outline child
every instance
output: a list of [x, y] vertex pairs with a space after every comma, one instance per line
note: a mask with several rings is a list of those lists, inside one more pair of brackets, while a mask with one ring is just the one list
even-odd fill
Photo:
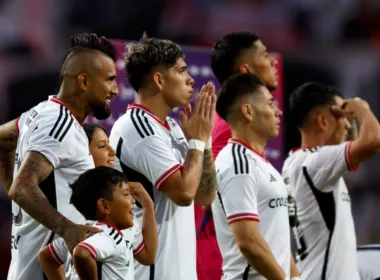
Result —
[[[133, 212], [135, 201], [131, 194], [139, 201], [144, 210], [151, 211], [154, 215], [149, 215], [155, 224], [153, 203], [149, 196], [139, 183], [128, 183], [126, 176], [117, 170], [107, 167], [97, 167], [82, 174], [72, 186], [72, 192], [71, 202], [86, 218], [88, 224], [99, 228], [104, 231], [87, 237], [87, 239], [78, 244], [73, 251], [72, 260], [63, 239], [58, 239], [41, 250], [38, 257], [43, 270], [48, 279], [124, 279], [133, 279], [133, 254], [138, 254], [136, 259], [142, 263], [148, 265], [154, 262], [157, 246], [157, 231], [149, 236], [149, 240], [142, 241], [141, 231], [138, 226], [133, 227]], [[134, 240], [132, 229], [138, 232], [136, 240]], [[62, 267], [65, 262], [67, 272], [66, 276]]]

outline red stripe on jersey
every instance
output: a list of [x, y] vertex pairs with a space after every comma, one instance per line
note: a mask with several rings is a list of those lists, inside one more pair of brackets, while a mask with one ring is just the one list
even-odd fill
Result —
[[79, 246], [87, 250], [96, 261], [97, 259], [97, 252], [90, 244], [83, 242], [82, 242], [77, 245], [78, 246]]
[[268, 160], [265, 156], [264, 153], [261, 153], [256, 150], [250, 145], [249, 144], [244, 142], [240, 140], [235, 138], [231, 138], [228, 142], [228, 144], [239, 144], [251, 150], [258, 155], [265, 161], [268, 162]]
[[245, 217], [243, 218], [239, 218], [228, 221], [229, 225], [230, 224], [240, 221], [246, 220], [250, 220], [259, 222], [260, 220], [257, 216], [256, 218], [250, 217]]
[[18, 137], [19, 135], [19, 121], [22, 115], [21, 115], [17, 118], [16, 122], [15, 126], [16, 124], [16, 133]]
[[179, 170], [183, 169], [183, 165], [179, 164], [177, 164], [175, 165], [169, 169], [163, 174], [161, 176], [156, 182], [155, 185], [158, 190], [160, 190], [162, 185], [163, 184], [174, 174]]
[[351, 147], [352, 141], [351, 141], [346, 144], [344, 153], [345, 157], [345, 161], [347, 166], [347, 169], [350, 171], [356, 171], [358, 170], [358, 166], [354, 166], [352, 163], [350, 151]]
[[135, 256], [141, 252], [145, 247], [144, 241], [142, 241], [137, 247], [137, 248], [133, 250], [133, 255]]
[[63, 265], [65, 262], [61, 259], [56, 251], [56, 250], [53, 244], [51, 242], [48, 246], [49, 252], [51, 256], [59, 266]]
[[106, 225], [114, 229], [122, 236], [124, 236], [122, 232], [114, 226], [113, 225], [106, 222], [101, 221], [103, 222], [98, 221], [96, 224], [97, 225]]
[[59, 104], [67, 108], [71, 114], [79, 124], [79, 125], [83, 126], [81, 122], [79, 122], [71, 111], [66, 104], [61, 101], [61, 100], [56, 97], [52, 97], [50, 100], [55, 103]]
[[170, 130], [170, 128], [168, 123], [165, 119], [165, 123], [164, 123], [156, 116], [150, 111], [150, 109], [143, 105], [134, 103], [130, 105], [129, 105], [127, 109], [128, 110], [135, 108], [137, 108], [144, 111], [150, 116], [157, 121], [160, 125], [164, 126], [167, 130]]
[[252, 220], [259, 221], [259, 215], [255, 213], [250, 213], [244, 212], [246, 213], [239, 213], [232, 215], [228, 216], [227, 219], [229, 224], [230, 224], [237, 221], [246, 220]]

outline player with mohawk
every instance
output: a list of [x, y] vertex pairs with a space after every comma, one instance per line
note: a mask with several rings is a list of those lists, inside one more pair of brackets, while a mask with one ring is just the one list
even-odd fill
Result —
[[[83, 216], [69, 203], [71, 192], [69, 184], [74, 182], [80, 174], [94, 167], [93, 160], [89, 151], [88, 140], [82, 126], [87, 115], [92, 114], [99, 119], [106, 119], [110, 114], [110, 100], [118, 94], [115, 62], [117, 55], [115, 46], [104, 37], [99, 37], [95, 34], [80, 34], [71, 38], [72, 47], [65, 56], [61, 69], [61, 85], [58, 94], [50, 97], [21, 115], [18, 119], [0, 126], [0, 182], [5, 188], [12, 200], [13, 223], [12, 228], [12, 259], [7, 280], [24, 280], [28, 279], [41, 280], [45, 278], [37, 259], [37, 252], [59, 235], [64, 238], [70, 249], [84, 239], [87, 233], [100, 231], [81, 224], [85, 221]], [[10, 161], [15, 161], [14, 168], [10, 166]], [[15, 154], [17, 160], [11, 158]], [[14, 176], [10, 173], [14, 169]]]

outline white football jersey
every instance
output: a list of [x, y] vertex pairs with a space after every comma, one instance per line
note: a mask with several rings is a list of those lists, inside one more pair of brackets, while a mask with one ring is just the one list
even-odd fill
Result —
[[[73, 183], [83, 172], [94, 167], [93, 159], [90, 153], [88, 139], [81, 125], [62, 102], [53, 96], [46, 101], [40, 103], [21, 116], [17, 123], [19, 136], [16, 153], [15, 170], [15, 177], [27, 153], [33, 151], [41, 153], [55, 168], [48, 178], [40, 184], [40, 188], [50, 202], [59, 212], [72, 221], [78, 223], [83, 223], [85, 219], [70, 202], [71, 190], [69, 184]], [[31, 279], [42, 280], [44, 276], [37, 259], [37, 255], [40, 249], [54, 240], [55, 234], [36, 221], [20, 208], [16, 203], [12, 202], [12, 213], [13, 217], [12, 232], [12, 259], [8, 275], [8, 280], [27, 280]]]
[[[130, 280], [130, 270], [133, 269], [133, 255], [131, 248], [130, 241], [125, 239], [124, 231], [120, 231], [112, 226], [96, 221], [88, 221], [87, 224], [104, 230], [98, 233], [89, 235], [86, 239], [77, 245], [87, 250], [97, 263], [98, 279], [107, 280], [121, 279]], [[70, 280], [78, 280], [80, 279], [74, 268], [69, 251], [63, 239], [62, 238], [58, 238], [48, 245], [49, 251], [53, 259], [60, 265], [62, 265], [68, 262], [66, 270], [66, 278]]]
[[[134, 278], [134, 257], [142, 251], [144, 250], [144, 245], [141, 228], [138, 223], [135, 222], [133, 227], [129, 229], [121, 230], [125, 244], [128, 250], [127, 254], [128, 264], [128, 277], [124, 279], [133, 280]], [[48, 245], [49, 252], [53, 260], [59, 265], [65, 265], [66, 277], [67, 279], [74, 280], [79, 279], [72, 262], [72, 258], [70, 253], [63, 238], [58, 238]], [[87, 221], [86, 224], [97, 227], [102, 229], [107, 228], [106, 232], [110, 232], [112, 231], [111, 227], [97, 221]], [[108, 279], [114, 279], [112, 278], [105, 278]]]
[[[164, 124], [146, 108], [137, 104], [133, 104], [128, 107], [127, 112], [115, 122], [111, 132], [110, 139], [111, 144], [116, 151], [115, 167], [124, 172], [130, 181], [136, 181], [141, 183], [150, 195], [154, 202], [158, 231], [158, 247], [155, 265], [147, 267], [135, 262], [135, 279], [147, 280], [151, 279], [166, 280], [196, 280], [196, 246], [194, 206], [182, 207], [178, 206], [160, 191], [162, 184], [183, 167], [187, 142], [179, 125], [169, 116]], [[141, 224], [142, 212], [141, 206], [136, 202], [135, 217]]]
[[283, 172], [284, 180], [288, 185], [297, 204], [297, 214], [298, 224], [295, 231], [298, 248], [297, 252], [298, 268], [304, 279], [317, 280], [332, 279], [337, 280], [354, 280], [359, 279], [356, 254], [356, 238], [353, 219], [351, 211], [351, 199], [342, 175], [346, 172], [354, 169], [350, 161], [350, 148], [351, 142], [345, 142], [339, 145], [326, 146], [313, 148], [302, 148], [291, 151], [288, 158], [284, 161]]
[[358, 247], [357, 250], [358, 267], [361, 280], [380, 280], [380, 244], [370, 244], [368, 245], [363, 245]]
[[287, 196], [286, 187], [280, 174], [268, 161], [263, 155], [257, 153], [248, 145], [237, 139], [230, 139], [227, 144], [217, 156], [215, 163], [217, 175], [217, 196], [212, 205], [212, 209], [217, 239], [223, 260], [223, 280], [261, 280], [265, 278], [257, 273], [249, 264], [235, 243], [234, 235], [230, 227], [232, 223], [244, 220], [259, 221], [259, 232], [269, 246], [277, 262], [288, 276], [290, 276], [290, 232], [288, 219]]

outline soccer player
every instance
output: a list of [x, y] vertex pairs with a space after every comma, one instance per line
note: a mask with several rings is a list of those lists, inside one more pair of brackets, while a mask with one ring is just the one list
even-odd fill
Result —
[[291, 268], [290, 230], [288, 221], [287, 190], [281, 175], [268, 161], [263, 154], [267, 141], [278, 136], [282, 112], [275, 106], [273, 98], [263, 82], [258, 78], [250, 73], [233, 75], [225, 81], [220, 92], [216, 107], [217, 112], [231, 127], [232, 137], [218, 155], [215, 162], [217, 175], [217, 197], [212, 205], [217, 238], [223, 259], [223, 279], [227, 280], [248, 279], [268, 279], [272, 280], [293, 279], [300, 279], [294, 266]]
[[[236, 73], [252, 73], [261, 79], [269, 90], [273, 90], [277, 88], [278, 84], [278, 79], [276, 67], [277, 61], [274, 57], [269, 54], [265, 46], [256, 33], [247, 31], [230, 32], [215, 42], [211, 55], [211, 66], [215, 76], [221, 85], [226, 81], [228, 77]], [[231, 131], [226, 121], [217, 114], [212, 134], [212, 148], [215, 159], [220, 151], [227, 143], [231, 136]]]
[[[300, 86], [290, 95], [290, 107], [294, 121], [301, 133], [301, 148], [292, 150], [284, 163], [283, 170], [283, 175], [297, 203], [297, 217], [298, 223], [296, 228], [298, 268], [305, 279], [335, 279], [359, 279], [356, 252], [356, 238], [353, 219], [351, 211], [351, 201], [346, 185], [342, 176], [347, 172], [356, 170], [359, 164], [369, 158], [380, 150], [380, 126], [377, 119], [371, 111], [368, 103], [358, 98], [343, 100], [341, 93], [334, 88], [317, 83], [311, 82]], [[345, 141], [350, 125], [346, 118], [358, 120], [360, 129], [358, 137], [355, 141]]]
[[[125, 60], [125, 72], [130, 83], [137, 92], [137, 103], [130, 105], [124, 115], [115, 122], [110, 135], [111, 145], [115, 148], [117, 157], [115, 162], [131, 181], [140, 181], [154, 200], [159, 236], [159, 242], [155, 265], [147, 268], [137, 264], [134, 278], [144, 280], [154, 279], [177, 280], [196, 280], [196, 239], [193, 200], [202, 205], [211, 204], [215, 196], [216, 183], [214, 162], [209, 141], [214, 119], [216, 98], [213, 85], [209, 83], [202, 88], [193, 112], [188, 104], [193, 95], [193, 80], [187, 71], [184, 54], [178, 45], [168, 40], [163, 40], [144, 36], [140, 42], [129, 47]], [[167, 116], [177, 107], [187, 107], [186, 112], [181, 114], [183, 131], [175, 120]], [[141, 215], [141, 207], [137, 204], [135, 211], [137, 220]]]
[[368, 245], [363, 245], [358, 247], [357, 250], [358, 267], [360, 278], [362, 280], [380, 280], [380, 244], [370, 244]]
[[37, 261], [37, 252], [47, 244], [53, 241], [57, 234], [64, 238], [71, 248], [85, 237], [88, 232], [98, 230], [83, 224], [84, 218], [69, 202], [71, 192], [69, 185], [83, 172], [94, 167], [92, 158], [89, 152], [88, 141], [82, 125], [87, 115], [92, 113], [97, 119], [106, 119], [110, 114], [110, 101], [118, 92], [115, 79], [116, 75], [115, 61], [117, 56], [116, 48], [110, 41], [94, 34], [82, 34], [71, 38], [72, 46], [65, 57], [61, 69], [61, 87], [57, 95], [37, 105], [21, 115], [18, 119], [2, 126], [0, 130], [0, 150], [11, 153], [18, 138], [14, 171], [14, 180], [8, 176], [7, 182], [13, 180], [12, 186], [8, 189], [12, 204], [13, 223], [12, 228], [12, 259], [8, 275], [8, 280], [43, 279], [43, 273]]
[[108, 136], [107, 136], [105, 128], [99, 125], [95, 124], [90, 124], [86, 123], [82, 125], [89, 140], [89, 144], [90, 152], [93, 158], [95, 166], [103, 166], [114, 167], [115, 151], [110, 145]]
[[[132, 187], [128, 183], [127, 177], [121, 172], [109, 167], [97, 167], [84, 173], [71, 185], [72, 191], [71, 202], [83, 215], [86, 219], [88, 224], [93, 225], [103, 230], [102, 232], [88, 236], [85, 240], [79, 243], [74, 249], [71, 262], [76, 269], [69, 268], [69, 272], [67, 276], [60, 268], [67, 259], [68, 253], [68, 249], [62, 239], [57, 239], [46, 247], [40, 252], [38, 257], [42, 267], [48, 278], [53, 280], [76, 279], [131, 279], [129, 271], [133, 265], [133, 256], [130, 251], [130, 240], [125, 238], [123, 230], [133, 227], [133, 209], [135, 205], [135, 201], [132, 195]], [[147, 202], [152, 204], [151, 199], [146, 195]], [[144, 200], [139, 201], [144, 204]]]
[[[230, 32], [217, 40], [212, 50], [211, 57], [211, 67], [215, 76], [221, 86], [229, 76], [238, 73], [251, 73], [256, 75], [264, 82], [268, 89], [273, 90], [278, 87], [278, 79], [276, 67], [277, 61], [274, 57], [269, 54], [265, 46], [256, 33], [247, 31]], [[198, 240], [197, 261], [198, 272], [201, 275], [200, 280], [220, 280], [222, 273], [222, 260], [216, 239], [214, 227], [211, 216], [210, 208], [206, 207], [202, 220], [204, 229], [208, 234], [203, 240]], [[223, 147], [226, 147], [228, 141], [231, 137], [231, 130], [227, 122], [217, 114], [212, 133], [212, 152], [215, 159]], [[196, 213], [204, 213], [199, 208]], [[206, 246], [210, 250], [203, 250]], [[207, 226], [203, 224], [208, 220]], [[211, 253], [214, 258], [209, 258]], [[206, 273], [210, 277], [205, 277]]]

